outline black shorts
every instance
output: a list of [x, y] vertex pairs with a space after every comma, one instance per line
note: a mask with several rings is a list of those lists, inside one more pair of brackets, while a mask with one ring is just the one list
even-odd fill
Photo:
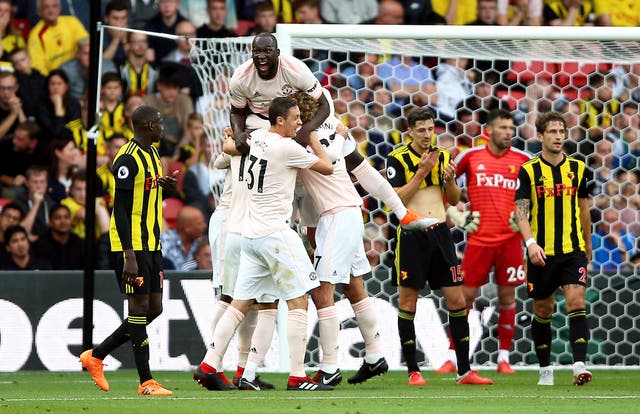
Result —
[[135, 254], [138, 267], [138, 276], [142, 278], [141, 283], [136, 283], [132, 285], [126, 284], [122, 279], [124, 264], [124, 252], [113, 252], [114, 258], [116, 279], [117, 279], [120, 290], [123, 294], [147, 294], [151, 293], [162, 292], [164, 275], [163, 270], [163, 259], [161, 251], [135, 251]]
[[441, 223], [431, 230], [425, 231], [405, 231], [398, 227], [393, 278], [394, 285], [414, 288], [419, 290], [425, 287], [427, 281], [432, 291], [444, 287], [457, 286], [463, 283], [462, 274], [451, 233], [446, 223]]
[[588, 262], [584, 252], [575, 252], [572, 253], [554, 256], [547, 256], [545, 266], [538, 266], [533, 264], [527, 258], [527, 288], [529, 298], [536, 299], [545, 299], [554, 294], [555, 290], [561, 286], [574, 284], [581, 285], [586, 287], [587, 281], [587, 266]]

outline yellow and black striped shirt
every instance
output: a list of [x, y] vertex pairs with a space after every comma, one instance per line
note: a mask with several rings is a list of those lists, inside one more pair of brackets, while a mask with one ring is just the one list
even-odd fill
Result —
[[105, 109], [102, 113], [97, 144], [97, 155], [104, 155], [106, 152], [106, 146], [105, 141], [111, 138], [116, 133], [124, 135], [129, 131], [124, 113], [125, 106], [123, 102], [119, 102], [112, 112]]
[[[568, 15], [569, 11], [564, 3], [564, 0], [544, 0], [543, 15], [545, 22], [549, 23], [551, 21], [559, 19], [564, 19]], [[589, 1], [583, 1], [581, 5], [575, 20], [574, 26], [582, 26], [589, 22], [591, 13], [593, 13], [593, 4]]]
[[571, 157], [565, 156], [563, 161], [559, 165], [554, 166], [545, 161], [542, 157], [538, 156], [524, 163], [521, 167], [519, 174], [519, 185], [515, 197], [516, 201], [522, 199], [530, 200], [529, 220], [533, 236], [539, 245], [543, 247], [546, 255], [551, 256], [581, 251], [585, 252], [585, 243], [580, 218], [579, 198], [589, 198], [593, 175], [583, 162]]
[[[386, 168], [387, 178], [392, 187], [401, 187], [408, 183], [414, 176], [417, 171], [421, 157], [416, 151], [411, 148], [410, 144], [405, 144], [393, 150], [388, 156]], [[420, 184], [419, 189], [423, 189], [429, 186], [440, 186], [444, 193], [444, 172], [445, 168], [449, 163], [452, 155], [445, 149], [441, 147], [435, 147], [440, 150], [440, 154], [438, 163], [425, 178]]]
[[162, 191], [157, 181], [162, 175], [162, 170], [159, 155], [156, 148], [152, 146], [149, 150], [143, 149], [136, 140], [131, 140], [121, 148], [114, 160], [112, 171], [115, 178], [115, 185], [114, 208], [111, 218], [110, 229], [111, 250], [116, 252], [131, 248], [135, 251], [156, 251], [161, 250], [160, 235], [162, 219]]

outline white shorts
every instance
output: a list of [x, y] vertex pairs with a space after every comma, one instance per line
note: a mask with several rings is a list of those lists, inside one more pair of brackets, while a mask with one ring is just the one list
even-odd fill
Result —
[[220, 209], [216, 209], [210, 218], [209, 223], [208, 237], [211, 251], [211, 255], [213, 267], [213, 275], [212, 279], [214, 288], [217, 288], [221, 286], [224, 278], [224, 260], [225, 244], [227, 233], [227, 221], [229, 214], [229, 210]]
[[234, 292], [238, 275], [241, 253], [241, 242], [242, 238], [241, 234], [229, 232], [226, 239], [224, 257], [224, 269], [221, 294], [233, 297]]
[[289, 300], [303, 296], [309, 291], [319, 286], [319, 281], [300, 238], [296, 232], [288, 228], [265, 237], [254, 239], [242, 237], [242, 249], [236, 287], [233, 295], [234, 299], [243, 300], [255, 299], [260, 303], [271, 303], [278, 299]]
[[370, 272], [371, 268], [367, 259], [363, 244], [364, 228], [360, 207], [352, 207], [333, 214], [321, 216], [319, 220], [315, 236], [317, 245], [314, 255], [314, 264], [320, 281], [335, 284], [341, 283], [348, 284], [350, 280], [350, 275], [360, 276]]

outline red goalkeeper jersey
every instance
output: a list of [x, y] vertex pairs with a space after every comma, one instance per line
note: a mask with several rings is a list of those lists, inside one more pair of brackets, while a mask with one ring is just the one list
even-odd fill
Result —
[[456, 160], [457, 167], [456, 176], [465, 175], [468, 194], [470, 202], [470, 211], [480, 211], [480, 222], [479, 229], [475, 232], [468, 234], [468, 245], [497, 245], [514, 236], [509, 224], [510, 213], [515, 209], [515, 194], [518, 183], [518, 176], [521, 164], [531, 158], [528, 154], [517, 149], [511, 148], [502, 155], [498, 156], [489, 151], [487, 145], [468, 149], [459, 155]]

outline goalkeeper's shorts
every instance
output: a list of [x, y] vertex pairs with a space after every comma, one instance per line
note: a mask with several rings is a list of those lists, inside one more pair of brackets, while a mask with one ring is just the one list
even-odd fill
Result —
[[515, 235], [500, 244], [494, 246], [476, 245], [467, 244], [465, 248], [462, 260], [462, 267], [465, 286], [476, 287], [480, 287], [488, 282], [488, 278], [491, 268], [495, 266], [494, 275], [494, 279], [495, 283], [501, 286], [515, 286], [526, 282], [526, 274], [524, 264], [524, 256], [523, 247], [519, 233], [512, 233]]

